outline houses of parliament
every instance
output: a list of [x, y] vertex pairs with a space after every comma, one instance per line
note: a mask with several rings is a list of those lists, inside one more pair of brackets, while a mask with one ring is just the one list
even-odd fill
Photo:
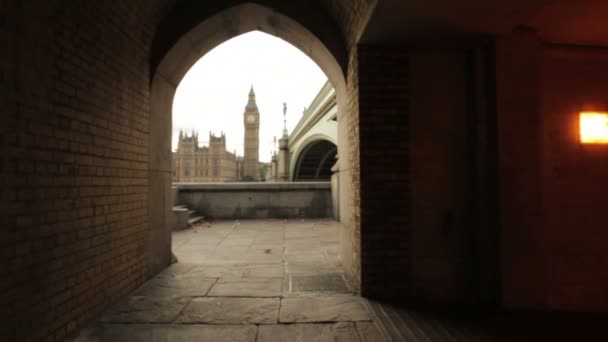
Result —
[[249, 98], [243, 115], [244, 133], [244, 156], [242, 157], [226, 150], [226, 137], [223, 132], [219, 136], [209, 133], [209, 146], [200, 146], [198, 133], [194, 132], [190, 134], [180, 131], [177, 150], [173, 155], [173, 182], [222, 182], [245, 181], [257, 181], [261, 179], [261, 169], [262, 165], [259, 161], [259, 123], [260, 115], [257, 107], [253, 85], [249, 93]]

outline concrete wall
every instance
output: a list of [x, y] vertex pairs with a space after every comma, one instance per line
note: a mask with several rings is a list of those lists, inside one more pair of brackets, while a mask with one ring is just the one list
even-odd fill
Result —
[[305, 183], [243, 183], [199, 184], [173, 184], [178, 192], [176, 205], [184, 205], [209, 219], [240, 219], [263, 218], [328, 218], [332, 216], [331, 182], [307, 182]]

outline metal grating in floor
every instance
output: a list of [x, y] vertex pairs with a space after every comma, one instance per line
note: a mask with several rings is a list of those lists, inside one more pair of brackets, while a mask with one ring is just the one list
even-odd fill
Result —
[[289, 292], [292, 293], [340, 293], [349, 294], [352, 292], [346, 283], [342, 274], [340, 273], [331, 273], [327, 274], [307, 275], [289, 275]]

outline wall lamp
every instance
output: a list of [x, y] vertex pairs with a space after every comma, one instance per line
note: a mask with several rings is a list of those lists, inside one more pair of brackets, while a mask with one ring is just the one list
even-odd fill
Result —
[[580, 142], [584, 144], [608, 144], [608, 112], [582, 112], [579, 114], [580, 136]]

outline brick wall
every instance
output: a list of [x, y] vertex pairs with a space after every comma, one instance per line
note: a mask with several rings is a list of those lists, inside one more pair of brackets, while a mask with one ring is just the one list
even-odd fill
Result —
[[360, 0], [347, 2], [331, 0], [322, 0], [321, 2], [327, 9], [342, 30], [348, 51], [348, 66], [346, 72], [346, 87], [344, 98], [338, 98], [340, 108], [339, 119], [339, 136], [340, 194], [341, 198], [340, 202], [341, 238], [342, 249], [341, 258], [346, 273], [358, 289], [360, 288], [361, 280], [361, 258], [360, 209], [359, 153], [360, 149], [359, 132], [359, 109], [358, 52], [357, 43], [378, 1], [372, 0]]
[[2, 67], [0, 75], [4, 113], [2, 128], [3, 228], [0, 237], [0, 250], [5, 263], [0, 272], [2, 314], [8, 316], [3, 322], [3, 340], [61, 339], [74, 331], [108, 304], [143, 282], [148, 275], [148, 170], [149, 94], [148, 51], [160, 13], [160, 1], [98, 2], [64, 2], [60, 5], [44, 1], [14, 2], [1, 4], [0, 28], [3, 46]]
[[342, 29], [346, 40], [347, 46], [351, 48], [355, 47], [377, 3], [377, 0], [353, 0], [348, 2], [337, 0], [321, 0], [321, 3], [325, 6], [335, 19], [338, 24]]
[[[13, 228], [16, 224], [16, 218], [11, 216], [12, 210], [10, 206], [10, 201], [16, 199], [16, 191], [7, 188], [8, 160], [6, 156], [7, 146], [6, 134], [13, 133], [16, 127], [16, 104], [14, 100], [15, 94], [15, 67], [16, 57], [14, 53], [9, 53], [10, 49], [3, 48], [0, 52], [0, 108], [2, 108], [2, 119], [3, 123], [0, 127], [0, 135], [2, 139], [0, 143], [0, 193], [0, 238], [0, 257], [4, 260], [10, 260], [14, 259], [16, 251], [14, 244], [14, 236], [17, 230]], [[8, 264], [0, 269], [0, 321], [0, 339], [8, 335], [13, 322], [13, 314], [11, 308], [7, 305], [9, 292], [14, 287], [14, 279], [10, 274]], [[15, 46], [17, 23], [17, 17], [9, 15], [16, 12], [17, 1], [3, 1], [0, 5], [0, 43], [4, 47], [10, 47]]]
[[358, 68], [358, 82], [360, 162], [360, 190], [355, 197], [360, 200], [360, 210], [361, 272], [362, 295], [378, 298], [395, 297], [407, 290], [410, 283], [408, 234], [410, 234], [410, 197], [408, 137], [409, 133], [408, 114], [408, 91], [407, 87], [408, 67], [407, 51], [396, 48], [372, 46], [359, 46], [357, 62]]

